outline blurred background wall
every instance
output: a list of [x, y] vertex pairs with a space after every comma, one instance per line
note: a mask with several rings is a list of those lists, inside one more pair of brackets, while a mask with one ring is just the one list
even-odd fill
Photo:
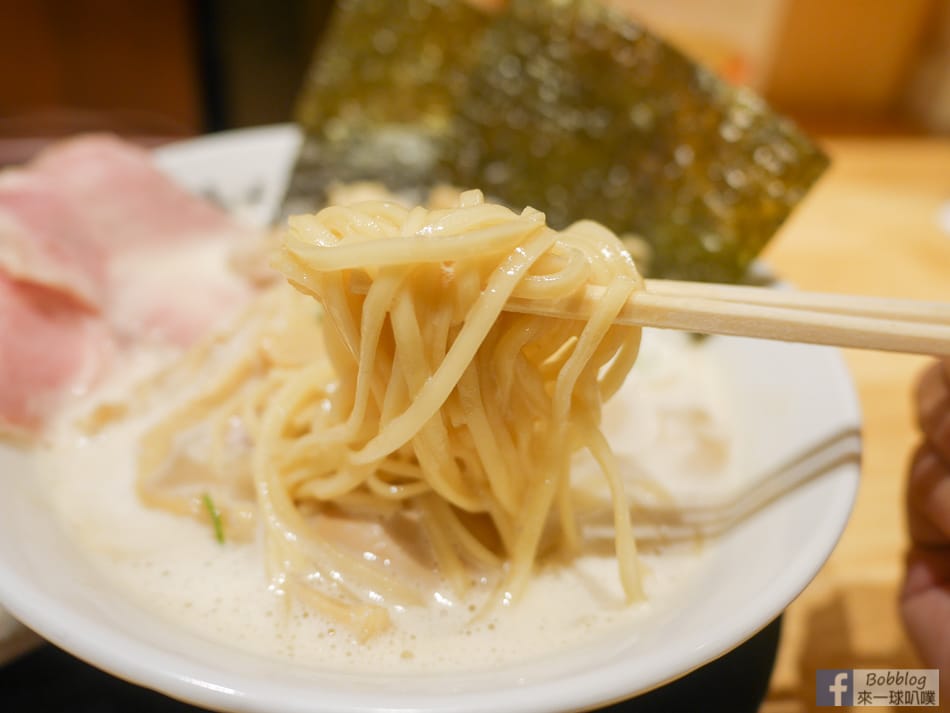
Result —
[[697, 0], [609, 0], [641, 18], [691, 54], [702, 58], [721, 73], [760, 91], [777, 108], [827, 130], [950, 130], [950, 2], [943, 0], [718, 0], [714, 3]]
[[333, 7], [329, 0], [149, 0], [3, 0], [0, 4], [0, 164], [19, 160], [34, 153], [37, 143], [79, 131], [110, 130], [150, 143], [211, 131], [288, 120], [296, 91], [312, 54], [312, 48]]
[[[242, 126], [286, 121], [313, 47], [333, 7], [329, 0], [143, 0], [4, 0], [0, 5], [0, 163], [33, 153], [35, 142], [81, 130], [107, 129], [153, 141]], [[749, 84], [809, 128], [822, 132], [950, 132], [950, 3], [946, 0], [687, 0], [604, 0], [631, 14], [735, 82]]]

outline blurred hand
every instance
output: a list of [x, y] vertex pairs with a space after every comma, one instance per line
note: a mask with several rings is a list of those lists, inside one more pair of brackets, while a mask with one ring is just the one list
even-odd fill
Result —
[[907, 487], [906, 500], [909, 530], [912, 542], [901, 599], [902, 615], [909, 634], [927, 666], [941, 669], [944, 691], [950, 682], [950, 358], [932, 366], [925, 372], [916, 392], [917, 416], [923, 439], [912, 460]]

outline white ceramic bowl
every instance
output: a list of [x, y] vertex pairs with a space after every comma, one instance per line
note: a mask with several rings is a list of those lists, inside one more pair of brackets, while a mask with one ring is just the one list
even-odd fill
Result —
[[[107, 584], [54, 519], [28, 456], [11, 448], [0, 448], [0, 599], [15, 616], [58, 646], [117, 676], [212, 709], [264, 713], [385, 711], [569, 711], [627, 698], [677, 678], [739, 645], [779, 615], [816, 574], [836, 544], [853, 504], [859, 478], [859, 411], [849, 376], [837, 351], [826, 348], [714, 337], [703, 347], [723, 366], [736, 420], [736, 443], [743, 469], [762, 474], [823, 442], [834, 444], [819, 453], [810, 477], [709, 543], [709, 562], [673, 608], [631, 630], [618, 630], [571, 650], [496, 670], [406, 676], [341, 674], [251, 655], [175, 628], [127, 600]], [[161, 164], [190, 188], [213, 192], [248, 219], [265, 222], [279, 200], [299, 139], [293, 128], [275, 127], [209, 137], [162, 149], [158, 154]]]

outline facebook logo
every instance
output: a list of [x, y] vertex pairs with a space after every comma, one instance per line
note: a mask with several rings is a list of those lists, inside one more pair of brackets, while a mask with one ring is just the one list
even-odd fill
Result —
[[853, 706], [853, 680], [852, 671], [847, 669], [838, 670], [834, 669], [819, 669], [816, 673], [816, 705], [821, 707], [826, 706]]

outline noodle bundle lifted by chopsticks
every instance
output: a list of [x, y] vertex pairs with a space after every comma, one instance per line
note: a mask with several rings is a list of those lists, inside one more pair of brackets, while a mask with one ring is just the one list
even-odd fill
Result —
[[[640, 329], [613, 325], [612, 320], [642, 281], [617, 237], [595, 222], [579, 222], [558, 233], [546, 226], [542, 213], [529, 208], [520, 213], [484, 202], [479, 191], [462, 193], [458, 207], [434, 211], [379, 201], [329, 207], [316, 214], [292, 217], [276, 265], [296, 289], [323, 305], [320, 319], [313, 301], [282, 286], [264, 298], [232, 338], [241, 354], [238, 366], [220, 371], [205, 392], [155, 426], [143, 441], [139, 488], [144, 500], [171, 509], [169, 468], [186, 448], [190, 459], [212, 463], [202, 489], [213, 493], [227, 523], [237, 487], [223, 485], [236, 471], [220, 453], [230, 439], [245, 449], [274, 586], [351, 625], [362, 637], [370, 636], [388, 625], [387, 607], [417, 603], [422, 599], [395, 574], [339, 547], [319, 524], [324, 517], [401, 518], [420, 534], [441, 577], [460, 595], [480, 571], [502, 572], [503, 599], [518, 598], [539, 558], [555, 546], [566, 555], [579, 552], [582, 537], [575, 519], [570, 469], [573, 453], [587, 448], [600, 466], [613, 500], [617, 557], [622, 584], [629, 600], [643, 596], [629, 512], [612, 452], [600, 430], [601, 404], [619, 388], [638, 355]], [[604, 297], [586, 322], [504, 312], [509, 297], [554, 301], [578, 296], [591, 284], [604, 286]], [[203, 436], [188, 435], [200, 420], [212, 423]]]

